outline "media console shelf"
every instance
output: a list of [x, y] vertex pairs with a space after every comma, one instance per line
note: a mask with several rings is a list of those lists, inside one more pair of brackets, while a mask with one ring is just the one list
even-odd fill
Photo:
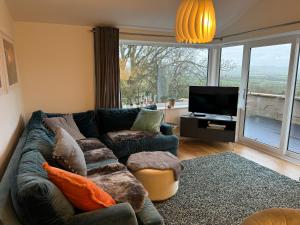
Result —
[[192, 115], [185, 115], [180, 117], [180, 136], [185, 137], [197, 138], [201, 140], [208, 141], [231, 142], [235, 142], [236, 119], [229, 116], [224, 116], [210, 115], [208, 114], [204, 116], [199, 117]]

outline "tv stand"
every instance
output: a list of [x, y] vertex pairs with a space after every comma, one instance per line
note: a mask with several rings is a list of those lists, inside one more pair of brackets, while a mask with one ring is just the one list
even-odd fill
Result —
[[230, 142], [234, 142], [235, 140], [236, 119], [231, 116], [222, 115], [218, 115], [204, 114], [204, 116], [193, 113], [189, 115], [185, 115], [180, 117], [180, 136], [185, 137], [197, 138], [201, 140], [208, 141]]

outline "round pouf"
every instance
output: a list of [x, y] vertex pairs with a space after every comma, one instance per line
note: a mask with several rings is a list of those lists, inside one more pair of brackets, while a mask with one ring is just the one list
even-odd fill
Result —
[[147, 169], [143, 169], [132, 173], [140, 181], [148, 192], [149, 196], [149, 198], [153, 201], [162, 201], [167, 199], [171, 197], [176, 194], [179, 185], [179, 181], [175, 181], [174, 174], [173, 170], [165, 170]]
[[271, 225], [269, 224], [278, 225], [299, 225], [300, 223], [300, 210], [298, 209], [292, 209], [278, 208], [274, 208], [272, 209], [268, 209], [255, 213], [246, 219], [242, 224], [243, 225]]

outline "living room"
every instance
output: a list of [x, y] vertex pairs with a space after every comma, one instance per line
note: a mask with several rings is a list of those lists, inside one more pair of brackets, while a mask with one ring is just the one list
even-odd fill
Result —
[[[299, 0], [170, 0], [152, 1], [126, 0], [122, 1], [66, 0], [0, 0], [0, 224], [129, 224], [174, 224], [225, 225], [300, 224], [300, 80], [299, 69], [300, 27]], [[91, 187], [105, 203], [93, 202], [88, 188], [83, 192], [82, 186]], [[77, 151], [76, 159], [73, 152], [66, 156], [67, 149]]]

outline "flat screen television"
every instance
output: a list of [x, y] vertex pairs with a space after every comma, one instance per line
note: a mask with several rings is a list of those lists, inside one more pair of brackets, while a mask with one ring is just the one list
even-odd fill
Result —
[[195, 114], [216, 114], [221, 115], [236, 116], [237, 112], [238, 98], [239, 88], [235, 87], [222, 87], [200, 86], [189, 86], [189, 111]]

